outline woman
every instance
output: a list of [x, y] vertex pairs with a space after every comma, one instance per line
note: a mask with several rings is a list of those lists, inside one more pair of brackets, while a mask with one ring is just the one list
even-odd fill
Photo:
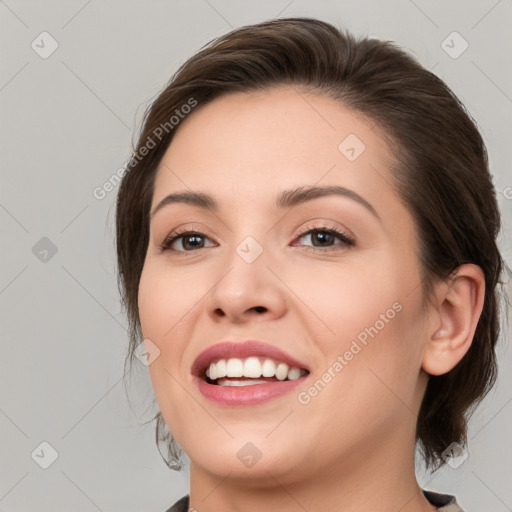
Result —
[[461, 511], [454, 497], [418, 487], [413, 457], [418, 444], [427, 465], [435, 470], [466, 450], [466, 413], [482, 399], [496, 379], [495, 347], [499, 329], [497, 288], [503, 264], [496, 241], [500, 219], [482, 137], [461, 104], [445, 84], [393, 44], [372, 39], [359, 40], [323, 21], [291, 17], [244, 27], [215, 40], [184, 64], [148, 110], [141, 134], [119, 192], [117, 204], [117, 245], [120, 289], [131, 326], [129, 362], [143, 344], [158, 405], [157, 439], [167, 441], [171, 466], [178, 467], [181, 448], [190, 458], [190, 493], [168, 511], [341, 510], [345, 511]]

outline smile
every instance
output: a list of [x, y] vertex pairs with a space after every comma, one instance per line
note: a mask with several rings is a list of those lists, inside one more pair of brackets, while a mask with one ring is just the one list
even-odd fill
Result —
[[196, 385], [203, 396], [209, 400], [218, 404], [235, 406], [248, 405], [255, 405], [283, 395], [289, 392], [303, 381], [310, 373], [306, 367], [277, 348], [262, 342], [249, 341], [244, 343], [235, 343], [227, 342], [221, 343], [204, 351], [196, 360], [192, 371]]
[[293, 366], [291, 367], [286, 363], [273, 360], [274, 359], [253, 356], [245, 359], [235, 358], [225, 359], [221, 359], [216, 362], [212, 362], [205, 372], [207, 382], [223, 386], [240, 386], [289, 380], [295, 380], [308, 373], [307, 370]]

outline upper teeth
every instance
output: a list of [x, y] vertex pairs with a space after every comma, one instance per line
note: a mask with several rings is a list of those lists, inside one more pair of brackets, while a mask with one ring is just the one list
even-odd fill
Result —
[[235, 358], [223, 359], [211, 363], [209, 367], [206, 371], [206, 376], [212, 380], [227, 377], [245, 377], [249, 378], [270, 377], [275, 377], [279, 380], [286, 380], [284, 379], [294, 380], [308, 372], [297, 367], [290, 367], [286, 363], [278, 362], [268, 358], [260, 358], [255, 356], [244, 359]]

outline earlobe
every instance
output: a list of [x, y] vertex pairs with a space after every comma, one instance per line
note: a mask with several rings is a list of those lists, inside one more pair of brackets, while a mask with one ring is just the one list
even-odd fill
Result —
[[473, 264], [464, 264], [458, 268], [456, 272], [449, 282], [439, 283], [436, 293], [437, 299], [436, 306], [431, 306], [433, 317], [433, 325], [424, 349], [422, 364], [423, 370], [431, 375], [442, 375], [454, 368], [470, 348], [477, 325], [483, 308], [485, 293], [485, 279], [481, 268]]

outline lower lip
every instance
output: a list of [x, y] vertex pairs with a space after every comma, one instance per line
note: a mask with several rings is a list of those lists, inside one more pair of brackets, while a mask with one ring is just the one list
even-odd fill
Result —
[[236, 406], [248, 406], [260, 404], [289, 393], [298, 386], [304, 383], [306, 376], [290, 381], [283, 381], [243, 386], [223, 386], [211, 384], [195, 376], [195, 380], [202, 395], [210, 401], [221, 405]]

